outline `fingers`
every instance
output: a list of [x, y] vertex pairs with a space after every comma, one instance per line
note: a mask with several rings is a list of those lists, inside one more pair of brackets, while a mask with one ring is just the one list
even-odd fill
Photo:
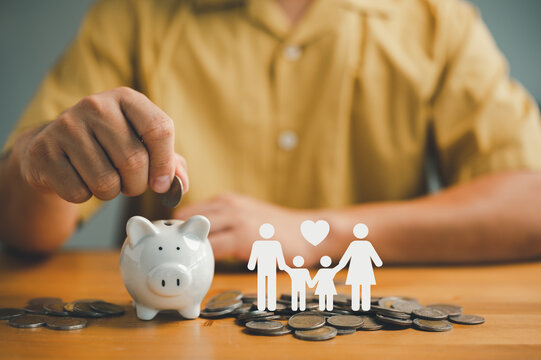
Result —
[[[89, 192], [104, 200], [113, 199], [120, 191], [129, 196], [135, 196], [143, 193], [149, 185], [155, 191], [161, 193], [167, 191], [170, 187], [174, 173], [180, 177], [185, 193], [189, 188], [186, 160], [174, 152], [174, 129], [172, 120], [160, 109], [141, 93], [128, 88], [120, 88], [110, 91], [88, 96], [62, 114], [55, 121], [40, 129], [38, 139], [31, 141], [37, 151], [24, 153], [31, 154], [25, 163], [37, 165], [28, 167], [27, 176], [37, 186], [53, 189], [64, 198], [79, 200], [88, 197]], [[49, 166], [50, 149], [54, 149], [58, 168], [53, 171], [53, 166]], [[70, 195], [74, 190], [61, 191], [66, 187], [80, 190], [76, 195]], [[66, 176], [60, 179], [55, 171], [59, 171]], [[45, 177], [50, 184], [44, 185]], [[74, 183], [66, 185], [66, 180]]]
[[90, 191], [98, 198], [102, 200], [110, 200], [116, 197], [120, 192], [121, 183], [119, 175], [100, 145], [82, 124], [73, 124], [74, 120], [66, 117], [61, 119], [65, 123], [63, 127], [64, 131], [59, 136], [59, 145], [68, 158], [71, 164], [77, 171], [80, 177], [84, 182]]
[[22, 171], [23, 178], [29, 183], [40, 188], [45, 187], [55, 192], [64, 200], [75, 203], [81, 203], [87, 201], [92, 195], [92, 194], [73, 167], [63, 152], [58, 148], [44, 141], [34, 141], [29, 149], [30, 157], [27, 162], [23, 162]]
[[146, 148], [148, 150], [150, 166], [149, 171], [149, 184], [154, 191], [160, 193], [166, 192], [169, 188], [175, 171], [174, 144], [174, 128], [173, 121], [158, 107], [154, 104], [144, 95], [128, 88], [121, 88], [116, 91], [118, 101], [123, 112], [137, 133], [143, 141]]
[[128, 196], [134, 196], [142, 194], [147, 188], [148, 182], [148, 175], [149, 157], [145, 146], [141, 143], [125, 118], [119, 106], [110, 98], [106, 105], [107, 109], [99, 119], [90, 120], [90, 125], [95, 136], [101, 146], [105, 151], [120, 175], [121, 183], [121, 191]]
[[63, 199], [69, 202], [76, 203], [82, 203], [90, 199], [92, 195], [91, 191], [87, 187], [68, 160], [68, 159], [64, 157], [58, 159], [54, 164], [50, 164], [52, 171], [48, 172], [48, 175], [45, 181], [49, 184], [52, 190], [58, 194]]

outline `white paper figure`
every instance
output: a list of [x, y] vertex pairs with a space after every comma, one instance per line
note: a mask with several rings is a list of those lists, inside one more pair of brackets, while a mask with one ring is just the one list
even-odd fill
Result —
[[298, 308], [303, 312], [306, 308], [306, 285], [311, 282], [310, 274], [308, 269], [304, 268], [300, 268], [304, 263], [304, 258], [301, 256], [295, 256], [293, 260], [293, 265], [297, 268], [291, 268], [286, 265], [284, 269], [289, 275], [291, 279], [291, 307], [293, 311], [297, 311]]
[[267, 309], [273, 312], [276, 308], [276, 263], [278, 263], [278, 267], [281, 271], [287, 266], [284, 259], [281, 244], [275, 240], [267, 240], [274, 236], [274, 227], [270, 224], [262, 224], [259, 230], [260, 235], [264, 240], [254, 241], [248, 264], [248, 270], [254, 270], [257, 262], [257, 272], [258, 276], [257, 285], [257, 297], [258, 310], [265, 310], [265, 298], [267, 297]]
[[337, 272], [341, 269], [339, 265], [334, 268], [328, 268], [332, 262], [330, 256], [323, 256], [320, 260], [320, 264], [324, 267], [318, 271], [313, 279], [308, 283], [309, 287], [313, 287], [317, 284], [315, 294], [319, 296], [319, 310], [322, 311], [326, 310], [331, 311], [333, 310], [333, 296], [337, 294], [336, 289], [334, 283], [334, 278]]
[[330, 228], [329, 224], [324, 220], [318, 220], [316, 223], [310, 220], [306, 220], [301, 224], [300, 229], [302, 234], [305, 239], [314, 246], [319, 245], [327, 236], [329, 232]]
[[[377, 267], [382, 267], [382, 261], [369, 241], [352, 241], [339, 262], [338, 268], [341, 269], [349, 262], [349, 267], [346, 281], [346, 285], [351, 285], [352, 289], [352, 310], [359, 311], [360, 288], [362, 287], [362, 311], [369, 311], [371, 301], [370, 286], [376, 284], [372, 264], [372, 260]], [[355, 226], [353, 231], [354, 235], [357, 239], [364, 239], [368, 234], [368, 227], [364, 224], [360, 223]]]

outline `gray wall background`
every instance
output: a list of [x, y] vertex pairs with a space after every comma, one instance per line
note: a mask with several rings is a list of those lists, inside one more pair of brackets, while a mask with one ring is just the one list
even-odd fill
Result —
[[[93, 0], [0, 0], [0, 144], [4, 143], [15, 122], [32, 96], [47, 70], [54, 62], [73, 38], [83, 15]], [[511, 67], [511, 75], [522, 83], [537, 99], [541, 101], [541, 73], [538, 67], [541, 62], [541, 18], [541, 0], [471, 0], [477, 6], [500, 47], [507, 57]], [[119, 228], [118, 220], [122, 205], [122, 197], [111, 202], [87, 224], [74, 235], [66, 245], [67, 248], [102, 248], [114, 246]]]

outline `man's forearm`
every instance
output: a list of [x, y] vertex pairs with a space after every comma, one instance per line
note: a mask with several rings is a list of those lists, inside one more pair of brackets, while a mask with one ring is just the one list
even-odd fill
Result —
[[541, 258], [541, 173], [516, 172], [486, 176], [465, 184], [452, 187], [430, 196], [408, 201], [360, 205], [341, 210], [325, 212], [321, 214], [331, 222], [331, 233], [329, 237], [328, 251], [338, 258], [354, 238], [352, 231], [354, 223], [363, 222], [369, 226], [370, 232], [368, 237], [385, 263], [456, 263], [525, 260]]
[[25, 252], [40, 253], [48, 253], [56, 249], [67, 240], [76, 228], [77, 214], [75, 205], [64, 200], [54, 193], [40, 191], [30, 186], [20, 176], [17, 149], [0, 159], [0, 218], [0, 241], [8, 246]]

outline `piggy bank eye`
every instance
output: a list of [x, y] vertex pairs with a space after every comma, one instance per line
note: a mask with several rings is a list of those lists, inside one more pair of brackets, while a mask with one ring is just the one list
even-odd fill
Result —
[[158, 249], [161, 251], [163, 248], [160, 246]]
[[176, 247], [177, 250], [180, 250], [180, 247]]

